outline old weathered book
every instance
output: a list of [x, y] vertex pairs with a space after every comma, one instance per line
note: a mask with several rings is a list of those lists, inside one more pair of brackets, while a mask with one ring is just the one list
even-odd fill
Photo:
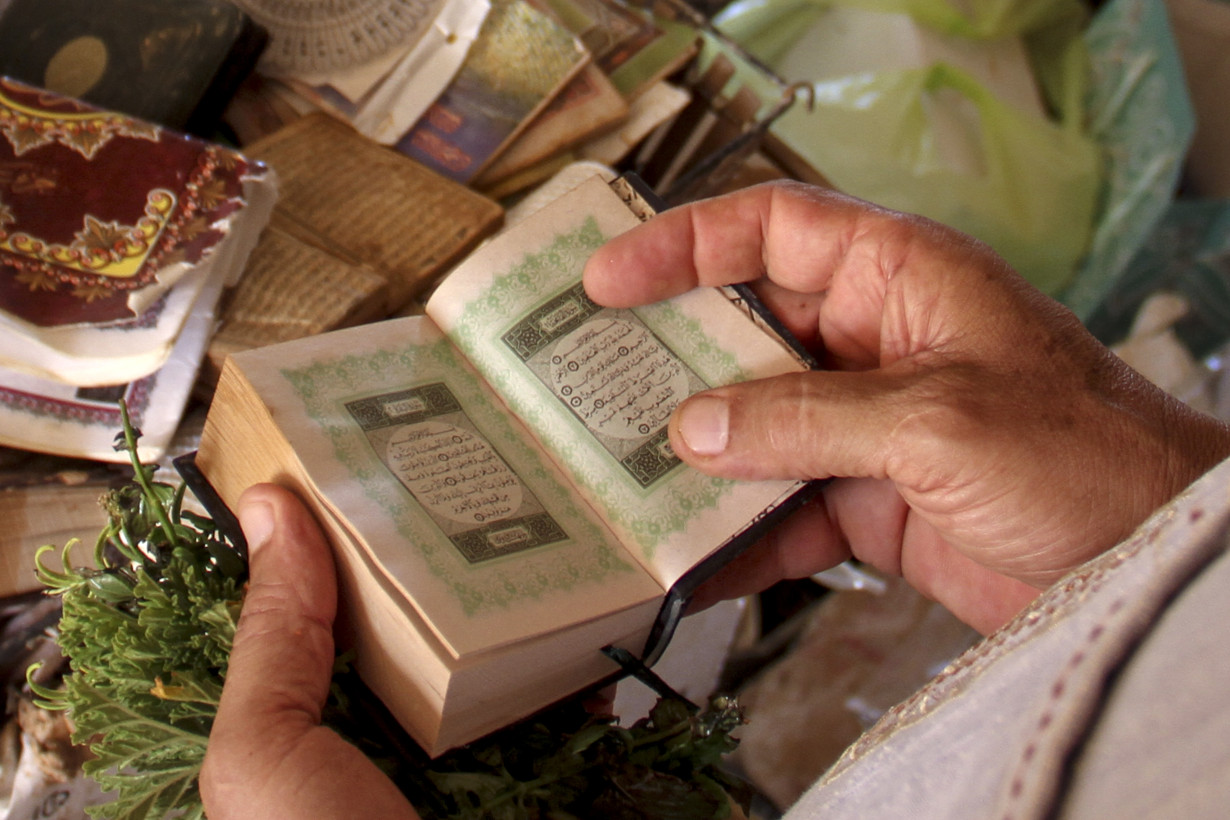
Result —
[[581, 158], [616, 166], [637, 147], [647, 142], [655, 132], [667, 130], [671, 121], [687, 106], [691, 99], [691, 92], [685, 87], [662, 81], [653, 85], [631, 102], [627, 119], [616, 128], [607, 133], [587, 141], [577, 152]]
[[108, 487], [95, 483], [76, 485], [52, 484], [0, 489], [0, 514], [5, 522], [5, 528], [0, 534], [0, 598], [38, 590], [43, 587], [36, 574], [35, 556], [39, 548], [48, 544], [65, 544], [72, 539], [78, 539], [82, 545], [75, 550], [74, 558], [83, 563], [88, 561], [94, 540], [107, 521], [107, 514], [99, 501]]
[[0, 366], [79, 386], [113, 385], [150, 376], [167, 361], [192, 314], [211, 310], [223, 285], [235, 282], [270, 213], [276, 194], [269, 168], [230, 149], [112, 111], [108, 111], [0, 77]]
[[128, 454], [114, 448], [116, 433], [123, 427], [117, 401], [125, 401], [133, 424], [143, 432], [137, 450], [144, 461], [154, 461], [164, 454], [177, 430], [216, 322], [213, 305], [220, 282], [214, 282], [186, 323], [165, 362], [153, 374], [128, 382], [81, 387], [0, 366], [0, 444], [34, 451], [127, 464]]
[[203, 388], [215, 383], [227, 356], [242, 350], [296, 339], [387, 317], [388, 303], [388, 281], [368, 265], [343, 259], [303, 240], [284, 229], [276, 213], [248, 260], [243, 279], [229, 292], [220, 309], [220, 321], [208, 347], [199, 379]]
[[607, 75], [625, 98], [632, 100], [658, 82], [680, 69], [698, 53], [700, 34], [690, 20], [674, 19], [680, 15], [656, 13], [671, 11], [660, 4], [629, 3], [622, 0], [541, 0], [578, 37], [593, 56], [594, 63]]
[[628, 105], [624, 98], [601, 70], [591, 64], [573, 79], [557, 96], [471, 185], [481, 190], [489, 191], [513, 176], [562, 154], [574, 146], [614, 127], [628, 115]]
[[528, 0], [492, 0], [492, 7], [456, 76], [417, 122], [395, 143], [398, 150], [462, 184], [468, 183], [484, 171], [590, 61], [590, 55], [572, 33], [550, 15], [535, 8]]
[[35, 552], [45, 544], [65, 544], [72, 538], [80, 539], [82, 546], [74, 551], [74, 559], [84, 564], [108, 515], [99, 500], [107, 490], [126, 481], [131, 473], [119, 466], [81, 459], [45, 455], [0, 446], [0, 519], [6, 523], [0, 530], [0, 599], [43, 589], [35, 571]]
[[[385, 279], [384, 300], [375, 315], [386, 316], [404, 306], [502, 224], [503, 210], [497, 203], [399, 153], [366, 138], [349, 125], [319, 111], [303, 117], [245, 147], [245, 153], [270, 165], [279, 175], [279, 197], [273, 221], [280, 231], [349, 265], [363, 267]], [[357, 292], [342, 285], [333, 295], [337, 302], [359, 309], [356, 300], [367, 299], [367, 287]], [[305, 297], [293, 289], [283, 293], [283, 304], [296, 306]], [[262, 277], [276, 273], [272, 263], [259, 270]]]
[[577, 77], [470, 184], [495, 196], [503, 196], [536, 184], [581, 154], [573, 149], [597, 135], [609, 132], [629, 117], [629, 103], [636, 104], [644, 93], [660, 84], [662, 78], [683, 67], [697, 53], [699, 33], [687, 24], [661, 17], [618, 0], [539, 0], [559, 21], [579, 39], [592, 56], [592, 63]]
[[792, 481], [736, 482], [709, 478], [683, 464], [670, 448], [665, 427], [674, 408], [689, 394], [706, 387], [807, 368], [806, 359], [737, 292], [707, 288], [640, 309], [604, 309], [589, 301], [579, 281], [583, 264], [601, 243], [648, 216], [625, 181], [592, 177], [497, 236], [448, 274], [426, 305], [426, 315], [392, 320], [238, 354], [226, 362], [194, 463], [227, 505], [254, 482], [275, 481], [297, 490], [327, 530], [337, 558], [343, 607], [363, 678], [426, 751], [434, 754], [482, 735], [619, 671], [601, 648], [615, 645], [652, 660], [693, 585], [801, 501], [808, 485]]

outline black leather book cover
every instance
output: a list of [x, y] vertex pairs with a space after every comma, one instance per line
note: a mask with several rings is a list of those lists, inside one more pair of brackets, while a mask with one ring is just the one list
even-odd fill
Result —
[[223, 110], [241, 81], [251, 71], [268, 38], [238, 7], [221, 0], [0, 0], [0, 74], [108, 109], [205, 137], [213, 135]]

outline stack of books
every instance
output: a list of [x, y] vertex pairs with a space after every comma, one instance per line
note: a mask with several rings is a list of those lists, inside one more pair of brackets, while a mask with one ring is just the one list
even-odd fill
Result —
[[225, 287], [236, 283], [277, 199], [274, 178], [268, 167], [222, 146], [11, 80], [0, 80], [0, 443], [32, 450], [111, 461], [125, 458], [111, 447], [120, 424], [117, 400], [123, 397], [143, 434], [143, 457], [156, 459], [176, 429], [215, 323], [215, 307]]
[[304, 33], [272, 14], [264, 14], [260, 0], [239, 3], [271, 32], [270, 52], [259, 67], [259, 104], [246, 93], [228, 115], [241, 139], [255, 139], [269, 123], [320, 110], [347, 122], [366, 137], [414, 159], [446, 177], [498, 198], [525, 191], [579, 158], [615, 164], [654, 129], [678, 114], [692, 98], [687, 89], [668, 80], [697, 55], [701, 40], [695, 27], [615, 0], [448, 0], [434, 3], [432, 25], [399, 34], [398, 44], [377, 54], [307, 66], [289, 61], [283, 45]]

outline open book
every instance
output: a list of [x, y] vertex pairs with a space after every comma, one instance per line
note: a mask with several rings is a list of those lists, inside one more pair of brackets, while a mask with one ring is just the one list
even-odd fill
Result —
[[590, 253], [649, 214], [626, 181], [593, 177], [498, 235], [451, 272], [433, 294], [423, 316], [397, 319], [235, 354], [225, 364], [195, 463], [227, 505], [254, 481], [275, 481], [294, 488], [313, 507], [336, 549], [344, 614], [356, 651], [358, 672], [431, 755], [476, 738], [618, 671], [601, 649], [609, 644], [652, 655], [666, 636], [658, 615], [676, 613], [694, 581], [798, 502], [806, 485], [791, 481], [737, 482], [709, 478], [681, 463], [668, 446], [666, 423], [681, 399], [702, 388], [807, 368], [805, 359], [733, 290], [702, 289], [642, 309], [602, 309], [584, 295], [579, 276]]

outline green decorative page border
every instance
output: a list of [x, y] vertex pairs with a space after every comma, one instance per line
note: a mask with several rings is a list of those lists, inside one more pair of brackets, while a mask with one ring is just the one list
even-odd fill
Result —
[[[349, 354], [338, 359], [280, 371], [303, 403], [306, 411], [332, 445], [334, 457], [361, 487], [366, 497], [387, 511], [398, 534], [421, 556], [428, 571], [454, 596], [467, 617], [507, 608], [524, 599], [539, 599], [553, 592], [574, 590], [578, 585], [600, 583], [614, 573], [631, 571], [633, 566], [621, 558], [606, 533], [577, 507], [569, 490], [560, 485], [533, 448], [473, 380], [455, 377], [462, 370], [447, 340], [361, 355]], [[471, 567], [373, 451], [363, 432], [345, 410], [345, 401], [443, 379], [490, 442], [501, 453], [573, 536], [568, 542], [527, 551], [552, 554], [550, 561], [538, 560], [535, 572], [510, 572], [508, 567], [527, 564], [526, 552]]]
[[[499, 340], [531, 309], [575, 285], [588, 258], [608, 239], [591, 215], [578, 228], [558, 233], [548, 246], [509, 264], [480, 298], [466, 304], [450, 332], [456, 344], [493, 385], [527, 426], [536, 430], [578, 429], [579, 423]], [[715, 507], [736, 482], [711, 478], [685, 466], [645, 489], [623, 472], [611, 456], [590, 436], [577, 436], [565, 442], [549, 437], [561, 461], [614, 528], [633, 540], [646, 559], [652, 559], [656, 545], [666, 536], [683, 530], [698, 511]], [[684, 360], [706, 383], [717, 386], [747, 379], [734, 354], [713, 344], [698, 322], [668, 301], [633, 309], [638, 318], [671, 349], [692, 351]], [[509, 304], [531, 306], [510, 318]], [[530, 401], [523, 396], [527, 382], [538, 395]]]

